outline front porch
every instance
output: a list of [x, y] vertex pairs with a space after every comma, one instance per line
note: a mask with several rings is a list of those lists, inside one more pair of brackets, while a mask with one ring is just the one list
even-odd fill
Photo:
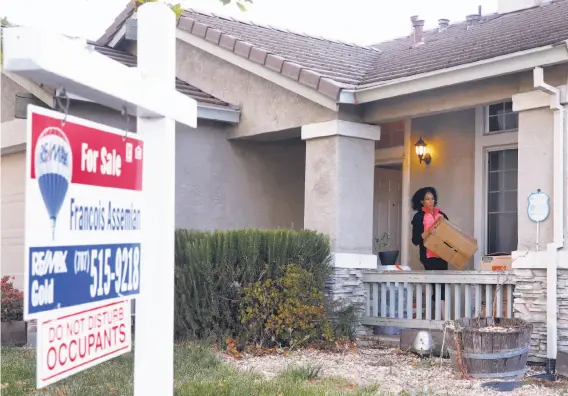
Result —
[[[362, 325], [371, 326], [439, 330], [443, 328], [444, 321], [467, 317], [488, 316], [513, 317], [513, 306], [515, 275], [511, 272], [465, 271], [396, 271], [364, 270], [363, 276], [366, 298], [364, 315], [361, 321]], [[445, 301], [441, 300], [442, 290], [445, 290]]]
[[[560, 189], [554, 180], [556, 157], [557, 119], [550, 107], [550, 97], [544, 93], [524, 87], [524, 93], [467, 107], [403, 117], [402, 109], [395, 121], [364, 123], [369, 116], [346, 115], [341, 119], [313, 123], [294, 129], [297, 144], [302, 136], [305, 162], [287, 171], [287, 190], [303, 191], [304, 201], [289, 201], [287, 205], [296, 218], [303, 218], [302, 228], [317, 230], [330, 236], [334, 270], [328, 286], [332, 296], [361, 306], [364, 313], [361, 323], [369, 333], [375, 326], [439, 329], [445, 319], [491, 314], [528, 320], [534, 327], [530, 360], [543, 361], [556, 354], [555, 347], [568, 347], [568, 331], [562, 327], [568, 322], [568, 310], [555, 298], [566, 298], [568, 260], [564, 248], [552, 249], [557, 236], [559, 206], [566, 205], [566, 201], [554, 207], [554, 194]], [[477, 239], [479, 249], [462, 271], [425, 272], [419, 260], [417, 248], [410, 241], [412, 211], [410, 207], [410, 199], [415, 190], [425, 186], [435, 186], [439, 195], [439, 206], [461, 230]], [[552, 213], [538, 228], [526, 215], [527, 196], [540, 189], [550, 197]], [[512, 270], [504, 272], [481, 272], [482, 257], [494, 253], [511, 254]], [[399, 251], [398, 263], [408, 271], [382, 271], [378, 255], [383, 251]], [[419, 161], [414, 145], [422, 137], [433, 160], [429, 164]], [[273, 226], [287, 227], [286, 218]], [[386, 243], [376, 244], [386, 233]], [[559, 272], [548, 269], [555, 262]], [[442, 289], [446, 295], [445, 302], [441, 300]]]

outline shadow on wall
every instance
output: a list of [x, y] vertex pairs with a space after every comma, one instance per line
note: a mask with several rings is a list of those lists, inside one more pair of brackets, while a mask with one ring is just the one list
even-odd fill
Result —
[[243, 141], [230, 141], [226, 139], [231, 128], [212, 122], [200, 121], [197, 130], [177, 125], [176, 144], [176, 227], [200, 229], [231, 229], [247, 227], [272, 228], [294, 228], [299, 229], [303, 227], [304, 207], [305, 143], [297, 138], [273, 142]]

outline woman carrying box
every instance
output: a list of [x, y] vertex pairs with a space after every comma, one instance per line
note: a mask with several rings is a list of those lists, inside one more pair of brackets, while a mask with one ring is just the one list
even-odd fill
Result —
[[[448, 270], [448, 263], [433, 252], [424, 246], [424, 235], [441, 216], [448, 220], [448, 216], [437, 207], [437, 201], [438, 197], [435, 188], [431, 187], [425, 187], [418, 190], [412, 197], [412, 207], [416, 212], [412, 220], [412, 242], [415, 246], [419, 246], [420, 261], [424, 266], [425, 270], [430, 271]], [[442, 313], [442, 320], [445, 320], [445, 284], [441, 286]], [[435, 299], [435, 294], [434, 292], [431, 299]], [[433, 289], [435, 292], [435, 284], [433, 284]]]

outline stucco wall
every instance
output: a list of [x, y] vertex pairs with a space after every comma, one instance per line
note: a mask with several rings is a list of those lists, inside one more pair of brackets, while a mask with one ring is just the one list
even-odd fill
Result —
[[[286, 227], [303, 228], [305, 143], [299, 139], [283, 140], [276, 142], [234, 141], [226, 140], [232, 127], [219, 123], [200, 119], [196, 130], [177, 124], [176, 132], [176, 227], [200, 229], [232, 229], [244, 227], [258, 227], [263, 228]], [[119, 128], [126, 128], [126, 120], [118, 112], [93, 104], [83, 103], [72, 106], [72, 114]], [[136, 131], [135, 118], [130, 118], [129, 130]]]
[[553, 162], [553, 116], [551, 110], [547, 108], [519, 112], [519, 123], [520, 127], [518, 136], [519, 158], [518, 173], [523, 176], [519, 179], [518, 192], [518, 203], [519, 207], [518, 226], [519, 231], [518, 242], [518, 250], [524, 251], [534, 249], [536, 238], [536, 227], [526, 214], [527, 198], [530, 194], [540, 189], [548, 194], [551, 200], [551, 210], [549, 220], [542, 223], [540, 227], [540, 250], [546, 250], [546, 244], [552, 241], [552, 228], [553, 208], [552, 204], [553, 186], [552, 176]]
[[[417, 117], [435, 113], [440, 113], [459, 110], [509, 99], [515, 94], [534, 90], [532, 70], [524, 72], [508, 75], [421, 92], [382, 100], [362, 105], [363, 120], [369, 123], [376, 123], [402, 119], [408, 117]], [[545, 81], [554, 86], [565, 84], [568, 71], [568, 63], [544, 68]]]
[[194, 47], [178, 39], [177, 50], [177, 77], [216, 97], [241, 107], [242, 113], [240, 124], [231, 131], [232, 137], [238, 137], [254, 135], [260, 133], [299, 127], [306, 124], [336, 119], [337, 113], [315, 103], [277, 85]]
[[[432, 157], [431, 165], [420, 164], [418, 159], [413, 149], [411, 153], [410, 189], [411, 196], [419, 188], [427, 186], [435, 187], [439, 196], [439, 206], [448, 216], [451, 222], [469, 235], [473, 235], [474, 229], [474, 172], [475, 126], [475, 109], [466, 110], [419, 118], [412, 120], [411, 143], [416, 142], [421, 135], [428, 146], [428, 151]], [[409, 254], [409, 262], [413, 269], [424, 269], [420, 263], [418, 248], [408, 241], [410, 245]], [[473, 259], [468, 264], [464, 269], [473, 269]], [[410, 220], [414, 214], [409, 207], [411, 214]], [[411, 228], [410, 224], [402, 225]]]
[[2, 155], [0, 161], [0, 168], [1, 181], [0, 185], [1, 201], [1, 271], [3, 276], [11, 276], [15, 277], [14, 284], [15, 288], [23, 288], [24, 284], [24, 196], [25, 186], [24, 182], [25, 170], [25, 152], [19, 152], [6, 155]]
[[304, 187], [305, 143], [299, 139], [284, 140], [276, 142], [227, 141], [228, 127], [221, 128], [213, 123], [200, 121], [198, 129], [191, 129], [177, 125], [176, 178], [176, 226], [198, 229], [231, 229], [245, 227], [273, 228], [278, 227], [293, 227], [298, 229], [303, 227], [304, 204]]
[[2, 73], [0, 73], [1, 79], [0, 83], [1, 99], [1, 122], [8, 121], [14, 119], [15, 97], [16, 93], [23, 92], [27, 91], [12, 80], [6, 76]]

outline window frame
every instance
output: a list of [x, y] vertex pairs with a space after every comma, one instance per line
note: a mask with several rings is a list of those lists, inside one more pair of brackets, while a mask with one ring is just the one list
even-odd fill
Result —
[[[482, 219], [483, 223], [482, 229], [483, 235], [482, 234], [483, 248], [482, 255], [488, 255], [489, 241], [488, 239], [489, 235], [489, 161], [489, 156], [491, 152], [510, 150], [519, 150], [517, 142], [513, 144], [506, 144], [487, 147], [483, 148], [483, 156], [484, 160], [483, 169], [483, 215]], [[517, 201], [518, 199], [518, 178], [517, 180]], [[518, 245], [518, 230], [517, 228], [517, 247]], [[517, 206], [517, 216], [519, 212], [519, 208]], [[517, 248], [515, 246], [514, 252]], [[518, 171], [518, 165], [517, 167], [517, 173]]]
[[[513, 128], [495, 131], [489, 131], [490, 121], [490, 117], [489, 110], [490, 106], [499, 104], [512, 103], [512, 99], [507, 99], [509, 100], [504, 100], [495, 102], [491, 102], [483, 107], [484, 115], [484, 126], [483, 135], [494, 135], [503, 133], [518, 132], [518, 128]], [[517, 126], [519, 122], [518, 117], [518, 112], [511, 110], [511, 113], [507, 114], [517, 114]]]

